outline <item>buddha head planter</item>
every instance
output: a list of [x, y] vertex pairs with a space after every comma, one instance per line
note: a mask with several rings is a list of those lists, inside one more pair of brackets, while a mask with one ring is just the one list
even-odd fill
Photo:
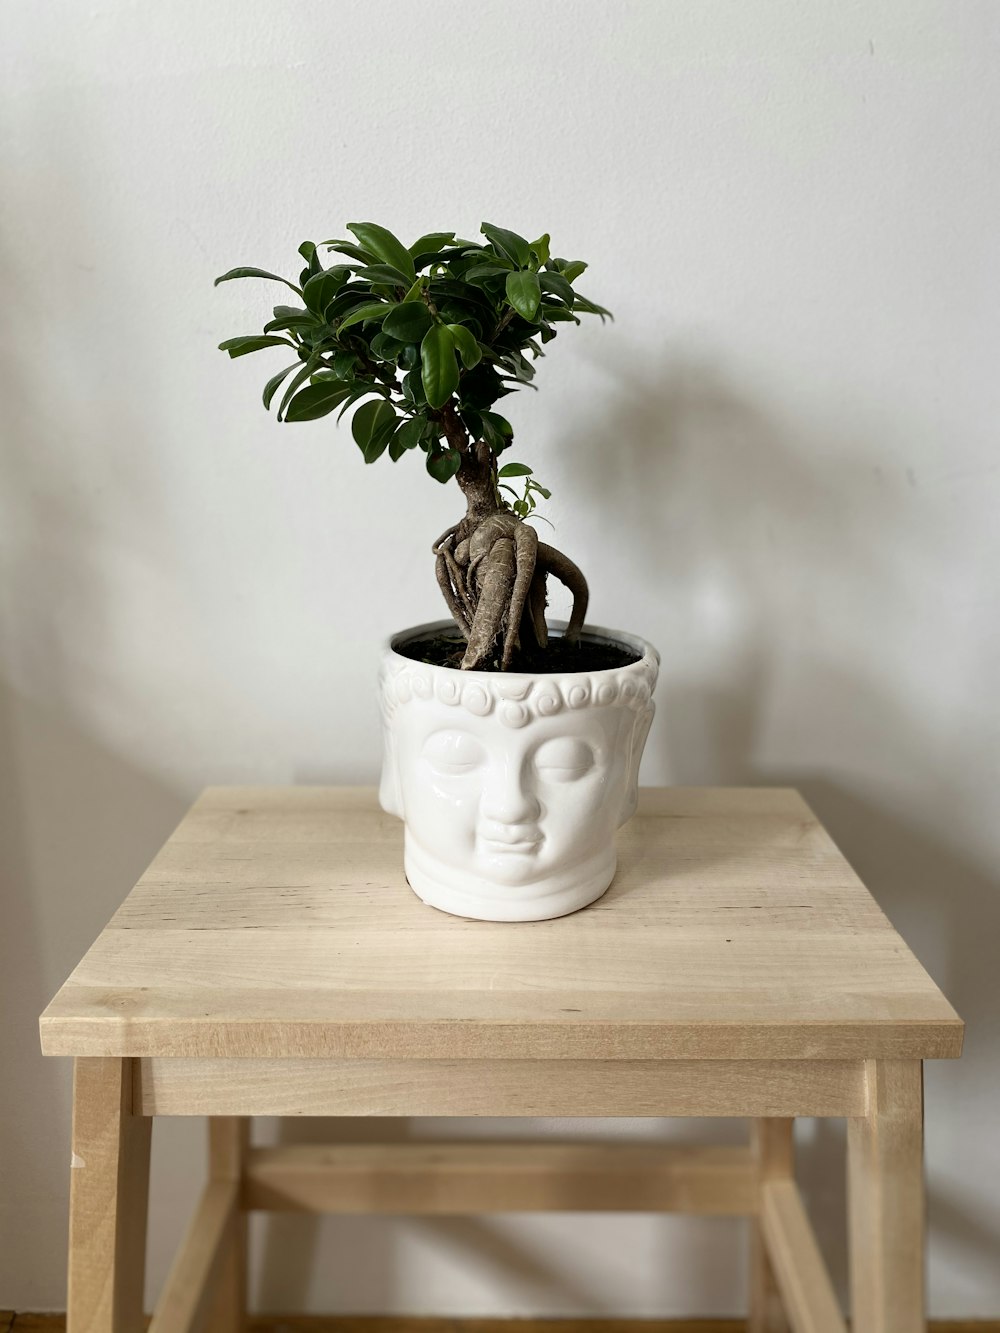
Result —
[[576, 911], [603, 895], [616, 870], [615, 830], [635, 812], [640, 759], [654, 710], [651, 697], [658, 670], [658, 654], [647, 642], [626, 634], [587, 628], [583, 641], [609, 641], [629, 651], [634, 659], [627, 665], [605, 670], [535, 674], [466, 671], [413, 660], [405, 655], [406, 642], [449, 626], [444, 622], [397, 634], [382, 656], [381, 691], [385, 749], [380, 795], [383, 809], [405, 820], [405, 873], [412, 888], [428, 904], [455, 915], [495, 921], [541, 920]]

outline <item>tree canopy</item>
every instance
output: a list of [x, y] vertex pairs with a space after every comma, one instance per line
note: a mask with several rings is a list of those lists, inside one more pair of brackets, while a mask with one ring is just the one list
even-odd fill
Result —
[[[563, 323], [580, 323], [581, 312], [606, 317], [611, 313], [578, 293], [573, 285], [587, 267], [583, 261], [552, 257], [547, 233], [531, 242], [512, 231], [483, 222], [483, 242], [458, 239], [454, 232], [429, 232], [407, 247], [389, 230], [375, 223], [349, 223], [353, 238], [301, 243], [298, 252], [305, 263], [297, 282], [257, 268], [237, 267], [216, 279], [216, 284], [244, 277], [281, 282], [297, 295], [298, 305], [278, 305], [261, 332], [227, 339], [219, 346], [233, 358], [273, 347], [288, 347], [297, 357], [264, 385], [263, 402], [268, 410], [281, 389], [276, 415], [285, 422], [306, 421], [355, 407], [351, 432], [368, 464], [387, 454], [393, 462], [417, 447], [425, 453], [427, 470], [438, 482], [448, 482], [462, 465], [463, 442], [484, 441], [495, 456], [508, 448], [514, 436], [510, 422], [493, 407], [506, 394], [533, 383], [536, 361]], [[508, 464], [497, 471], [500, 477], [527, 477], [524, 494], [506, 502], [521, 519], [534, 507], [535, 493], [547, 494], [524, 464]], [[344, 258], [325, 268], [321, 249]]]

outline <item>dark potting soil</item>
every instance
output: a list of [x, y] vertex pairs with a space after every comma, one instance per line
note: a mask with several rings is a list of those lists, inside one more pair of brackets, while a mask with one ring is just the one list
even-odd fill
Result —
[[[640, 660], [639, 654], [617, 642], [593, 637], [584, 632], [579, 645], [570, 645], [560, 636], [551, 636], [545, 650], [516, 653], [510, 671], [544, 674], [599, 671], [624, 667]], [[409, 640], [399, 645], [395, 651], [409, 659], [435, 665], [459, 669], [466, 645], [460, 634], [456, 631], [437, 633]], [[500, 671], [498, 659], [485, 665], [481, 670]]]

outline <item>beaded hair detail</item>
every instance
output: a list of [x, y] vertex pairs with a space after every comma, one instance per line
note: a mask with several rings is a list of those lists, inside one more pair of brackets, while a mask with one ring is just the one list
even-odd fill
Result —
[[418, 663], [389, 659], [383, 666], [380, 687], [383, 716], [390, 718], [399, 706], [414, 702], [434, 700], [484, 718], [495, 713], [504, 725], [517, 729], [539, 718], [586, 707], [620, 705], [642, 714], [650, 707], [656, 664], [645, 659], [615, 670], [547, 675], [540, 677], [479, 673], [470, 679], [457, 670], [431, 672]]

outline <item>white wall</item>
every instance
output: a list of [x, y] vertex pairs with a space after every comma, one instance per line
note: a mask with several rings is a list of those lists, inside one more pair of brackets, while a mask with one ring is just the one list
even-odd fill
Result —
[[[377, 219], [409, 238], [439, 226], [474, 234], [483, 218], [554, 239], [558, 252], [591, 260], [585, 290], [618, 316], [562, 335], [540, 368], [541, 392], [509, 401], [523, 456], [553, 488], [557, 539], [591, 574], [593, 619], [643, 632], [665, 651], [659, 717], [644, 769], [646, 782], [798, 782], [971, 1027], [964, 1061], [927, 1072], [932, 1304], [937, 1315], [1000, 1314], [996, 953], [1000, 928], [998, 513], [1000, 10], [991, 0], [683, 3], [476, 3], [59, 0], [5, 8], [0, 171], [3, 466], [0, 748], [3, 902], [0, 1307], [62, 1306], [70, 1069], [38, 1057], [35, 1018], [198, 789], [207, 782], [374, 781], [378, 749], [371, 680], [379, 640], [392, 629], [440, 614], [427, 545], [455, 517], [457, 494], [427, 479], [414, 456], [366, 470], [346, 428], [277, 425], [258, 404], [269, 359], [225, 360], [216, 342], [259, 327], [271, 288], [210, 283], [237, 262], [294, 271], [297, 242], [341, 233], [346, 220]], [[743, 1302], [742, 1233], [737, 1224], [629, 1217], [314, 1223], [288, 1218], [258, 1236], [255, 1296], [264, 1307], [347, 1311], [726, 1313]], [[200, 1126], [175, 1122], [156, 1141], [150, 1293], [158, 1287], [200, 1172]], [[842, 1278], [840, 1132], [805, 1124], [801, 1156], [821, 1229]], [[697, 1133], [702, 1125], [599, 1125], [602, 1134]], [[399, 1122], [401, 1135], [443, 1129]]]

